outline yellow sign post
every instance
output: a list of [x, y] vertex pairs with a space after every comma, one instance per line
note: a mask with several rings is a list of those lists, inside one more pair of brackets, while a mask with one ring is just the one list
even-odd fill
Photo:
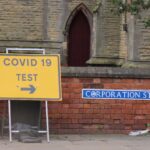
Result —
[[61, 84], [60, 79], [61, 81], [60, 72], [60, 60], [59, 55], [0, 55], [0, 81], [1, 79], [0, 88], [0, 98], [3, 99], [23, 99], [44, 100], [51, 100], [56, 101], [61, 100], [62, 96], [61, 91]]

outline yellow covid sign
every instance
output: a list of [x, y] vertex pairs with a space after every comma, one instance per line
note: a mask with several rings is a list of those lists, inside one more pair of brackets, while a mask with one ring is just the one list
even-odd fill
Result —
[[52, 100], [56, 101], [62, 99], [61, 87], [60, 66], [60, 56], [58, 55], [6, 55], [0, 55], [0, 98], [3, 99], [23, 99], [44, 100]]

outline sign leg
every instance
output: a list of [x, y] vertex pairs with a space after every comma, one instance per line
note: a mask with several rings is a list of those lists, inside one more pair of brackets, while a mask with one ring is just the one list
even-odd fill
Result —
[[46, 124], [47, 138], [47, 142], [50, 142], [49, 133], [49, 122], [48, 109], [48, 101], [46, 99], [45, 103], [46, 115]]
[[9, 125], [9, 141], [12, 142], [12, 130], [11, 117], [11, 102], [12, 101], [8, 100], [8, 111]]

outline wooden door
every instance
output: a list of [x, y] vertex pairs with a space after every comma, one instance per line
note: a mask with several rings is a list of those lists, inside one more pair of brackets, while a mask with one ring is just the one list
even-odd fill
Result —
[[76, 15], [72, 21], [72, 22], [69, 29], [68, 42], [68, 66], [86, 66], [86, 61], [89, 59], [90, 55], [90, 28], [89, 23], [86, 17], [82, 11], [79, 11]]

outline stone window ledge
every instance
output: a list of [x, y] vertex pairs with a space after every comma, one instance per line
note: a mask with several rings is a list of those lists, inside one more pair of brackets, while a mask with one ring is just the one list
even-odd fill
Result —
[[62, 67], [62, 77], [90, 77], [88, 78], [97, 77], [114, 78], [141, 78], [150, 79], [150, 69], [127, 68], [113, 67]]

